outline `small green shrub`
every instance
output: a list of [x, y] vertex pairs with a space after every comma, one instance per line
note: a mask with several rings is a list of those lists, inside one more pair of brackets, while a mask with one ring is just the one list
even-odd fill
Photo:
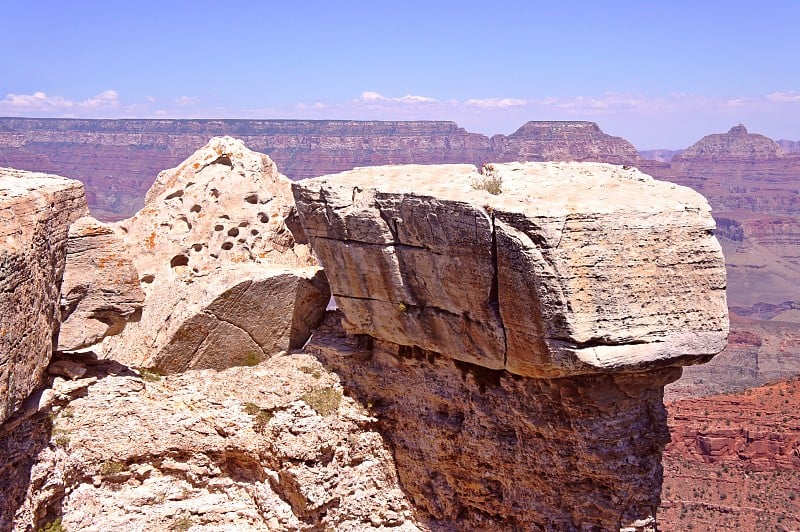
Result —
[[320, 415], [327, 416], [337, 411], [341, 402], [342, 396], [341, 392], [332, 387], [327, 387], [323, 388], [316, 388], [305, 394], [300, 398], [305, 402]]
[[261, 356], [257, 353], [252, 351], [248, 351], [245, 356], [243, 361], [243, 365], [248, 366], [254, 366], [258, 365], [261, 361]]
[[246, 414], [250, 415], [254, 415], [258, 414], [261, 409], [258, 405], [252, 402], [248, 402], [244, 403], [244, 410]]
[[253, 424], [254, 429], [258, 432], [264, 432], [269, 422], [273, 418], [273, 413], [271, 410], [262, 408], [252, 402], [246, 402], [244, 406], [245, 413], [254, 417]]
[[151, 383], [160, 381], [162, 379], [162, 375], [156, 370], [144, 368], [138, 368], [139, 373], [142, 380], [146, 382], [151, 382]]
[[322, 375], [319, 369], [311, 367], [312, 366], [300, 366], [299, 369], [303, 373], [311, 375], [313, 378], [317, 379], [321, 378]]
[[472, 181], [471, 187], [476, 190], [484, 190], [493, 195], [498, 195], [502, 193], [502, 177], [497, 175], [493, 165], [489, 164], [490, 165], [484, 165], [481, 170], [481, 178], [477, 180]]
[[53, 521], [46, 524], [42, 527], [37, 530], [37, 532], [66, 532], [66, 530], [61, 523], [63, 518], [59, 517]]
[[264, 432], [269, 422], [273, 418], [273, 413], [269, 410], [265, 409], [261, 409], [255, 416], [254, 421], [254, 429], [258, 432]]
[[106, 461], [101, 464], [100, 469], [100, 475], [115, 475], [120, 473], [125, 470], [125, 466], [123, 463], [116, 461]]
[[172, 523], [169, 528], [170, 531], [179, 532], [185, 532], [189, 530], [194, 524], [190, 517], [185, 517], [176, 518]]

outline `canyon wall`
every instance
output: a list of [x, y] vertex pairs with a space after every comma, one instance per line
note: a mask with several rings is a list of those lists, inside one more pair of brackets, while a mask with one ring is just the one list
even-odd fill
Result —
[[532, 161], [557, 159], [602, 161], [623, 163], [637, 160], [635, 149], [625, 140], [604, 134], [595, 124], [588, 122], [530, 122], [510, 136], [496, 135], [491, 138], [464, 130], [452, 122], [419, 121], [415, 122], [370, 121], [248, 120], [89, 120], [0, 118], [0, 165], [68, 175], [85, 182], [89, 204], [95, 216], [104, 220], [116, 220], [130, 216], [142, 207], [144, 195], [160, 170], [175, 166], [214, 136], [229, 135], [242, 140], [251, 149], [268, 154], [290, 179], [303, 179], [369, 165], [416, 163], [422, 164], [453, 163], [481, 164], [488, 161], [520, 160], [520, 154]]

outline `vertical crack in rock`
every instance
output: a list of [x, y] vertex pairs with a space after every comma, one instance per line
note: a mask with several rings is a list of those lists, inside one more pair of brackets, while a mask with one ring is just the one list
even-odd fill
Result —
[[497, 232], [494, 210], [489, 207], [488, 212], [491, 223], [491, 257], [493, 270], [489, 298], [489, 306], [495, 316], [503, 334], [503, 367], [507, 367], [508, 347], [508, 343], [507, 332], [505, 327], [500, 309], [499, 292], [499, 274]]

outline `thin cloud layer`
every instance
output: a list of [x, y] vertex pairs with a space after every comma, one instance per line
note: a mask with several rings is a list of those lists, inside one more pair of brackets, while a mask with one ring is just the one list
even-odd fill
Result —
[[75, 101], [59, 96], [49, 96], [44, 92], [38, 91], [31, 94], [7, 94], [5, 99], [0, 102], [0, 113], [8, 115], [15, 115], [23, 113], [30, 113], [38, 115], [44, 113], [49, 113], [60, 116], [71, 114], [78, 116], [83, 116], [100, 111], [112, 110], [120, 106], [118, 94], [115, 90], [106, 90], [94, 96], [82, 101]]
[[386, 120], [450, 120], [471, 131], [487, 134], [510, 133], [529, 120], [595, 120], [606, 132], [626, 138], [641, 148], [684, 148], [707, 133], [725, 131], [733, 125], [743, 122], [751, 130], [776, 138], [800, 139], [800, 129], [792, 119], [800, 109], [800, 91], [779, 91], [757, 96], [712, 97], [682, 93], [653, 96], [619, 93], [569, 97], [524, 98], [496, 97], [459, 99], [442, 99], [425, 95], [388, 96], [375, 91], [365, 91], [352, 100], [300, 102], [289, 106], [270, 108], [242, 108], [222, 106], [195, 96], [183, 95], [167, 100], [149, 96], [139, 101], [126, 101], [114, 90], [107, 90], [84, 100], [73, 100], [40, 92], [29, 94], [8, 94], [0, 103], [0, 116], [115, 118], [268, 118]]

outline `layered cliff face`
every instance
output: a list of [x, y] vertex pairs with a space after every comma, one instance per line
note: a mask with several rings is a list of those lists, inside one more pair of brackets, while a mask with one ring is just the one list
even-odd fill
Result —
[[659, 521], [667, 530], [686, 530], [691, 524], [695, 529], [770, 530], [796, 530], [800, 525], [800, 421], [797, 414], [800, 403], [800, 381], [793, 379], [738, 393], [683, 400], [668, 405], [671, 442], [666, 448], [664, 457], [665, 477]]
[[8, 418], [34, 388], [42, 384], [44, 371], [49, 362], [56, 343], [60, 320], [59, 303], [61, 280], [64, 272], [68, 229], [71, 222], [88, 213], [82, 187], [79, 182], [50, 175], [0, 168], [0, 424]]
[[513, 161], [592, 161], [622, 164], [631, 164], [638, 160], [638, 153], [631, 143], [619, 137], [613, 137], [602, 132], [598, 125], [592, 122], [532, 121], [525, 124], [510, 136], [499, 135], [492, 137], [492, 152], [489, 160], [502, 162]]
[[[396, 458], [400, 480], [417, 508], [435, 523], [473, 529], [610, 529], [651, 527], [661, 484], [660, 451], [668, 439], [662, 402], [663, 385], [680, 376], [679, 365], [705, 361], [724, 346], [727, 330], [723, 260], [705, 200], [688, 189], [657, 182], [635, 170], [596, 164], [492, 164], [479, 171], [467, 165], [363, 168], [292, 185], [304, 230], [326, 270], [352, 346], [342, 351], [343, 333], [317, 333], [308, 348], [339, 373], [346, 387], [380, 412], [381, 429]], [[519, 476], [520, 459], [527, 474]], [[641, 197], [654, 198], [642, 206]]]
[[711, 134], [704, 137], [699, 141], [687, 148], [681, 153], [671, 159], [676, 162], [727, 159], [743, 159], [747, 161], [764, 160], [781, 156], [783, 153], [779, 145], [771, 139], [762, 135], [749, 133], [745, 127], [741, 124], [730, 129], [726, 134]]
[[586, 160], [628, 163], [636, 159], [635, 149], [624, 140], [604, 134], [595, 124], [588, 122], [529, 122], [511, 136], [497, 135], [491, 138], [468, 132], [451, 122], [308, 121], [294, 120], [80, 120], [1, 118], [0, 123], [0, 164], [26, 169], [53, 172], [76, 177], [86, 184], [88, 200], [95, 217], [106, 220], [116, 220], [132, 215], [142, 206], [144, 196], [154, 177], [161, 169], [176, 166], [212, 136], [230, 135], [243, 140], [251, 149], [268, 154], [290, 179], [308, 178], [362, 166], [389, 164], [482, 163], [490, 161], [529, 160]]

